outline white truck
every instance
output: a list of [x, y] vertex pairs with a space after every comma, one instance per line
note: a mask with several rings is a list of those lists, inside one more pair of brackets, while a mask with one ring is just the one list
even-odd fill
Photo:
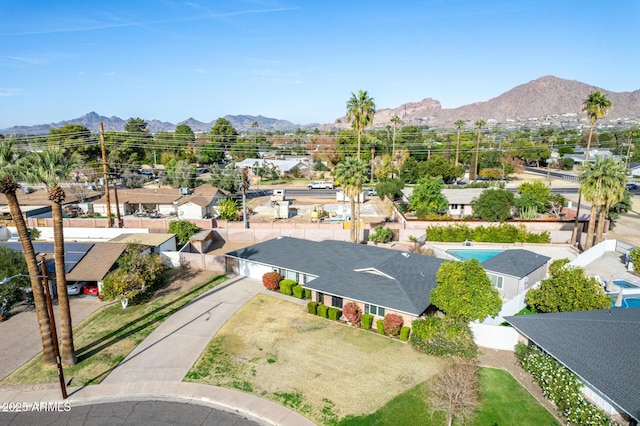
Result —
[[309, 190], [314, 189], [333, 189], [333, 182], [321, 181], [316, 181], [308, 184], [308, 188]]

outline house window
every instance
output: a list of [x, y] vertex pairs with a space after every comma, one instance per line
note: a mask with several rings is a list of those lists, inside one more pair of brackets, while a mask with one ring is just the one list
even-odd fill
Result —
[[451, 207], [452, 210], [457, 210], [458, 208], [458, 204], [452, 204]]
[[343, 298], [335, 296], [332, 296], [332, 306], [338, 308], [342, 309], [343, 307]]
[[324, 303], [324, 294], [320, 292], [316, 292], [316, 302], [319, 303]]
[[365, 304], [365, 313], [370, 314], [375, 316], [384, 317], [385, 315], [385, 308], [374, 305]]
[[500, 290], [504, 289], [503, 288], [503, 276], [500, 276], [492, 274], [487, 274], [494, 287]]

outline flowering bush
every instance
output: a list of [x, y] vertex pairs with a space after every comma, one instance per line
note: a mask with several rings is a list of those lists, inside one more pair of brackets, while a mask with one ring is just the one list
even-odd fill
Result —
[[390, 336], [398, 336], [402, 327], [404, 323], [403, 319], [401, 316], [394, 314], [387, 314], [384, 318], [383, 323], [384, 329], [386, 334]]
[[283, 280], [284, 278], [282, 275], [275, 271], [273, 272], [269, 272], [264, 274], [262, 280], [263, 284], [267, 289], [275, 291], [279, 289], [279, 282]]
[[349, 302], [343, 306], [343, 314], [346, 319], [351, 322], [353, 326], [357, 327], [361, 327], [362, 311], [357, 303], [353, 302]]
[[557, 406], [559, 410], [567, 420], [568, 425], [615, 425], [605, 412], [592, 405], [581, 392], [582, 384], [573, 373], [561, 365], [553, 358], [537, 349], [528, 347], [520, 342], [516, 348], [516, 355], [524, 369], [531, 373], [542, 389], [545, 396]]

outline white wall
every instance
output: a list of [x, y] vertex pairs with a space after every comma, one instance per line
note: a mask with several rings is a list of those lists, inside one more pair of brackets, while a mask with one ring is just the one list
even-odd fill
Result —
[[202, 219], [205, 214], [205, 209], [197, 204], [189, 202], [182, 205], [178, 206], [178, 216], [182, 219]]
[[589, 264], [601, 257], [607, 252], [616, 250], [616, 240], [605, 240], [592, 247], [575, 258], [575, 259], [568, 263], [569, 266], [584, 267]]
[[481, 324], [476, 322], [468, 324], [473, 334], [474, 342], [479, 346], [495, 349], [513, 351], [515, 346], [518, 341], [518, 334], [514, 328], [505, 326]]

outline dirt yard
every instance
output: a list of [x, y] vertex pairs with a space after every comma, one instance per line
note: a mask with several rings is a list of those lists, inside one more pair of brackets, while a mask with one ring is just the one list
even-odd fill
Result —
[[165, 296], [173, 294], [177, 292], [185, 292], [196, 286], [205, 282], [216, 276], [222, 274], [218, 271], [201, 270], [181, 267], [179, 268], [175, 268], [169, 271], [170, 276], [166, 285], [157, 290], [151, 299], [152, 301]]
[[394, 397], [437, 374], [445, 361], [418, 352], [402, 342], [310, 315], [306, 311], [306, 307], [268, 295], [258, 295], [238, 311], [217, 334], [187, 377], [192, 381], [237, 388], [294, 407], [315, 421], [326, 424], [330, 417], [374, 412]]

